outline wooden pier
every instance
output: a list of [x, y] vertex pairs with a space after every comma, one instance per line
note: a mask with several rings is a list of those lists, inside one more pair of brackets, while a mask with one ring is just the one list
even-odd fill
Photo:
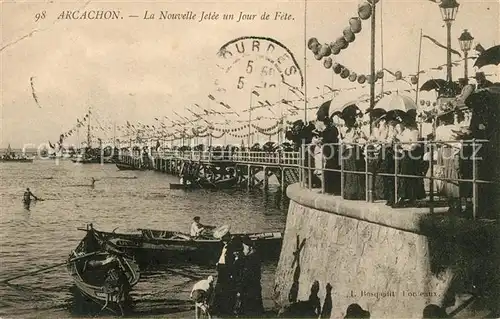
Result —
[[[247, 189], [258, 188], [268, 189], [270, 177], [274, 175], [279, 182], [281, 191], [285, 192], [287, 185], [299, 182], [300, 152], [285, 152], [241, 151], [234, 152], [222, 151], [171, 151], [165, 152], [138, 153], [120, 154], [118, 158], [118, 163], [128, 165], [138, 169], [147, 169], [178, 176], [183, 175], [187, 170], [195, 176], [215, 182], [230, 178], [236, 178], [239, 186], [246, 186]], [[263, 171], [263, 179], [258, 179], [257, 175]]]

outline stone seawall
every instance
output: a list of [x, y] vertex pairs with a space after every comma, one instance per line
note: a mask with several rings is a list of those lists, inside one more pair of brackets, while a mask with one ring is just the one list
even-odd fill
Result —
[[[393, 209], [382, 204], [343, 200], [335, 196], [319, 194], [319, 190], [306, 190], [295, 184], [288, 187], [287, 193], [291, 201], [288, 214], [282, 250], [277, 270], [275, 286], [275, 302], [281, 307], [300, 301], [308, 300], [313, 282], [318, 281], [319, 285], [318, 295], [323, 311], [322, 318], [343, 318], [349, 305], [356, 303], [370, 312], [372, 318], [422, 318], [422, 312], [426, 305], [431, 304], [447, 307], [455, 304], [456, 295], [467, 290], [467, 275], [472, 265], [457, 262], [467, 257], [455, 244], [436, 246], [422, 228], [422, 221], [429, 216], [429, 210], [424, 208]], [[443, 217], [446, 209], [435, 209], [434, 217]], [[327, 292], [327, 285], [331, 285], [331, 297]], [[447, 257], [439, 260], [441, 254]]]

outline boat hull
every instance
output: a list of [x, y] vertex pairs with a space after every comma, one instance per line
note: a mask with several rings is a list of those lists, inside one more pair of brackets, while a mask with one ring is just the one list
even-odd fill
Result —
[[224, 180], [217, 181], [212, 183], [207, 181], [201, 181], [196, 184], [192, 184], [170, 183], [168, 188], [173, 189], [228, 189], [232, 188], [237, 185], [238, 180], [236, 179], [238, 178], [233, 178]]
[[115, 163], [116, 167], [120, 170], [143, 170], [127, 164], [125, 164]]
[[[182, 233], [156, 230], [142, 229], [139, 233], [129, 234], [122, 234], [111, 232], [100, 232], [95, 230], [99, 235], [118, 249], [132, 256], [140, 265], [151, 264], [160, 264], [171, 263], [208, 265], [212, 265], [216, 263], [220, 255], [223, 245], [218, 239], [192, 239], [187, 235]], [[282, 234], [278, 232], [269, 233], [235, 234], [232, 236], [239, 236], [248, 235], [253, 242], [263, 261], [270, 260], [278, 260], [281, 251], [282, 239]]]
[[94, 158], [86, 159], [78, 158], [74, 158], [70, 160], [74, 163], [85, 164], [115, 164], [114, 160], [106, 159], [101, 160], [100, 158]]
[[[70, 254], [67, 265], [67, 270], [75, 285], [75, 286], [82, 295], [102, 305], [109, 299], [109, 306], [117, 305], [126, 302], [129, 298], [129, 292], [135, 284], [137, 284], [140, 278], [140, 273], [138, 264], [130, 257], [120, 254], [113, 253], [101, 248], [98, 240], [98, 235], [88, 233], [81, 242], [79, 246]], [[110, 270], [116, 270], [121, 273], [122, 290], [110, 291], [109, 286], [105, 283]]]
[[27, 163], [32, 163], [33, 161], [33, 159], [0, 159], [0, 162], [10, 162]]

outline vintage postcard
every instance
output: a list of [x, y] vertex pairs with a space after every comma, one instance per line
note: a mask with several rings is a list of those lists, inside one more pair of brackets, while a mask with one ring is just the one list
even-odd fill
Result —
[[0, 0], [0, 236], [0, 318], [109, 318], [122, 316], [136, 318], [500, 318], [499, 236], [500, 200], [500, 2], [496, 0], [274, 0], [268, 1]]

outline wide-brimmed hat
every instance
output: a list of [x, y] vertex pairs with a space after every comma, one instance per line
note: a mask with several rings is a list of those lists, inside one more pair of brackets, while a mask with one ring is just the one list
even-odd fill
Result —
[[214, 230], [213, 233], [214, 238], [220, 239], [229, 233], [230, 227], [229, 225], [222, 225]]

